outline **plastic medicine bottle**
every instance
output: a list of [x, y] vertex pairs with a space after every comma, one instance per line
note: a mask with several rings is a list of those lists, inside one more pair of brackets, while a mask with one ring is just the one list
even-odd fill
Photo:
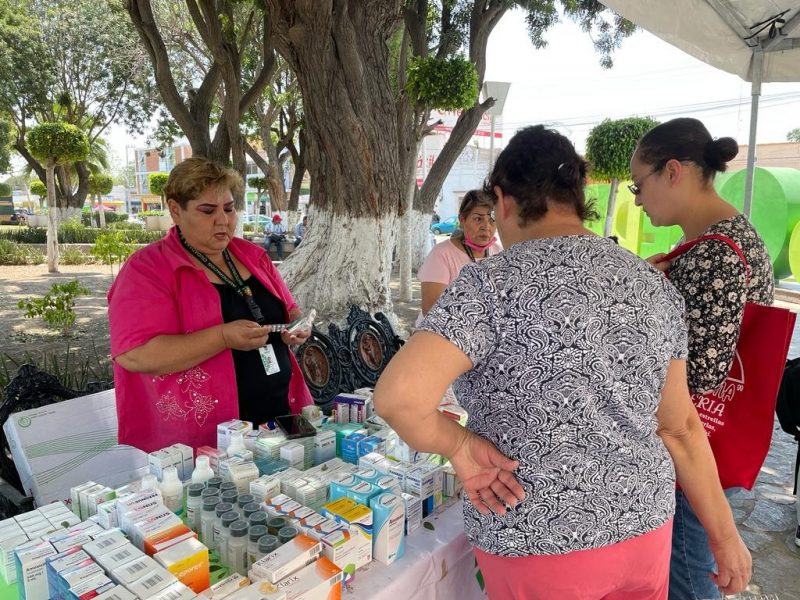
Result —
[[163, 474], [163, 479], [160, 487], [164, 504], [168, 509], [177, 514], [181, 514], [183, 509], [183, 486], [178, 476], [177, 469], [171, 466], [165, 468]]
[[247, 565], [249, 569], [259, 556], [258, 555], [258, 542], [260, 538], [267, 535], [267, 529], [265, 525], [251, 525], [248, 530], [248, 536], [249, 538], [247, 550]]
[[186, 501], [186, 518], [188, 526], [195, 532], [199, 531], [201, 523], [202, 503], [202, 493], [205, 488], [203, 483], [191, 483], [188, 487]]
[[214, 477], [214, 473], [210, 466], [209, 457], [204, 455], [201, 455], [196, 458], [195, 467], [191, 476], [191, 483], [204, 483]]
[[215, 509], [220, 502], [219, 495], [212, 495], [207, 497], [203, 498], [200, 532], [201, 536], [201, 541], [209, 548], [213, 548], [214, 544], [214, 525], [216, 517]]
[[247, 561], [248, 557], [247, 553], [248, 541], [248, 525], [246, 521], [242, 520], [237, 520], [229, 526], [229, 536], [227, 542], [227, 561], [230, 572], [235, 572], [243, 576], [247, 575], [248, 565]]
[[230, 511], [222, 515], [221, 520], [221, 525], [220, 534], [216, 540], [217, 544], [217, 550], [222, 564], [230, 568], [231, 566], [228, 562], [228, 543], [230, 539], [230, 526], [235, 522], [239, 520], [238, 515], [235, 511]]

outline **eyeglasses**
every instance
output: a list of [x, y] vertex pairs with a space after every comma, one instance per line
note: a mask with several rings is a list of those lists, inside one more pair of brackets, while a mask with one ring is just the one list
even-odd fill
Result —
[[644, 181], [648, 178], [659, 171], [654, 169], [640, 180], [639, 183], [633, 183], [628, 185], [627, 187], [634, 196], [637, 196], [641, 194], [641, 187]]

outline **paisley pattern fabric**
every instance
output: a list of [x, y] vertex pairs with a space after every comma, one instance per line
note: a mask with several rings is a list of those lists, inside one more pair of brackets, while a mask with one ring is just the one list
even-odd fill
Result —
[[516, 475], [526, 491], [526, 499], [503, 517], [479, 514], [465, 498], [465, 526], [470, 543], [487, 552], [504, 556], [547, 555], [606, 546], [650, 532], [664, 524], [673, 516], [675, 475], [671, 459], [657, 434], [656, 412], [670, 359], [686, 359], [686, 334], [681, 296], [662, 274], [612, 241], [594, 236], [569, 236], [528, 241], [515, 245], [498, 255], [467, 266], [428, 314], [420, 328], [446, 337], [470, 358], [474, 367], [455, 382], [454, 391], [469, 414], [468, 429], [493, 442], [504, 454], [521, 463]]
[[689, 361], [687, 365], [689, 387], [693, 393], [712, 391], [724, 381], [730, 370], [739, 336], [740, 328], [746, 302], [772, 306], [774, 299], [774, 276], [770, 258], [764, 242], [746, 217], [739, 215], [713, 224], [702, 235], [721, 234], [732, 239], [744, 253], [749, 267], [749, 286], [745, 273], [745, 266], [732, 248], [723, 242], [712, 240], [702, 242], [674, 260], [669, 273], [672, 282], [685, 298], [686, 318], [689, 330]]

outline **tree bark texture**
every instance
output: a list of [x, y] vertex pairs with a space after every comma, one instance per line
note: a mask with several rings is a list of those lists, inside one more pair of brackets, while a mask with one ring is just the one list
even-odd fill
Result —
[[58, 273], [59, 256], [58, 237], [58, 211], [55, 205], [55, 163], [53, 159], [49, 159], [46, 168], [46, 183], [48, 194], [48, 224], [46, 237], [47, 259], [48, 273]]
[[[213, 60], [200, 85], [186, 100], [178, 90], [172, 71], [168, 52], [152, 10], [150, 0], [124, 0], [125, 7], [149, 55], [163, 102], [189, 141], [194, 155], [201, 155], [224, 164], [231, 164], [245, 179], [246, 175], [245, 145], [240, 129], [240, 119], [258, 98], [271, 80], [275, 67], [274, 57], [266, 14], [254, 9], [250, 19], [262, 18], [261, 37], [257, 42], [262, 48], [263, 63], [249, 88], [244, 89], [241, 71], [241, 48], [223, 32], [223, 23], [233, 19], [232, 3], [209, 0], [185, 0], [188, 11]], [[212, 114], [216, 101], [222, 112], [212, 140], [211, 134]], [[235, 199], [237, 210], [243, 210], [244, 198], [243, 194]], [[245, 36], [244, 44], [252, 38]]]
[[274, 44], [295, 72], [303, 94], [308, 168], [312, 178], [314, 211], [304, 243], [284, 264], [282, 271], [289, 287], [306, 310], [314, 305], [324, 318], [343, 319], [351, 302], [373, 311], [391, 309], [389, 288], [391, 252], [394, 246], [396, 216], [401, 205], [404, 190], [395, 99], [389, 80], [389, 51], [387, 41], [398, 23], [400, 0], [266, 0], [272, 17]]
[[609, 194], [608, 205], [604, 228], [604, 236], [607, 237], [611, 235], [613, 230], [613, 221], [619, 183], [619, 179], [612, 179]]

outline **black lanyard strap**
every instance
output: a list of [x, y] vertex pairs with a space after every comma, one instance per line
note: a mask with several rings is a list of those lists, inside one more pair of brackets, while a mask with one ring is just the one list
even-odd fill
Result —
[[263, 325], [265, 320], [260, 308], [254, 299], [252, 291], [242, 278], [227, 248], [223, 250], [222, 254], [226, 264], [230, 272], [231, 278], [226, 274], [203, 253], [196, 249], [187, 242], [179, 228], [175, 226], [181, 243], [187, 251], [220, 279], [225, 284], [233, 288], [244, 299], [253, 318], [259, 325]]

